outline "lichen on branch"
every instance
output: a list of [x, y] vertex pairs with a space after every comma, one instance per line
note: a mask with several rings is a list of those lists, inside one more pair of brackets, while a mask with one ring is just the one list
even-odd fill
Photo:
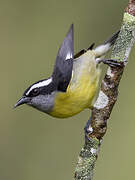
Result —
[[[84, 146], [81, 151], [79, 156], [77, 165], [75, 171], [75, 180], [91, 180], [93, 176], [93, 172], [96, 160], [98, 156], [99, 149], [102, 141], [102, 139], [106, 132], [107, 128], [107, 122], [109, 118], [112, 111], [114, 105], [117, 100], [118, 92], [118, 88], [124, 69], [125, 66], [122, 67], [109, 67], [105, 76], [102, 82], [101, 86], [97, 100], [94, 105], [92, 110], [92, 114], [89, 121], [87, 123], [85, 129], [85, 142]], [[120, 33], [112, 50], [111, 60], [112, 59], [116, 59], [122, 62], [126, 65], [127, 64], [127, 60], [132, 47], [135, 41], [135, 0], [130, 0], [128, 6], [125, 11], [121, 28]]]

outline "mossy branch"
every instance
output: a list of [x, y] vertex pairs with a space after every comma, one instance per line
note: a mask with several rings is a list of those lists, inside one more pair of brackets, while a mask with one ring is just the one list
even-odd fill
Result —
[[[118, 92], [118, 87], [124, 70], [124, 66], [122, 67], [114, 67], [108, 68], [107, 72], [102, 82], [100, 91], [97, 100], [94, 105], [92, 112], [92, 115], [90, 119], [87, 123], [85, 129], [85, 142], [84, 146], [81, 151], [79, 156], [77, 165], [75, 171], [75, 180], [91, 180], [93, 176], [93, 172], [95, 164], [103, 137], [105, 135], [107, 128], [107, 122], [110, 116], [112, 109], [114, 105], [117, 100]], [[117, 59], [122, 62], [126, 65], [127, 60], [131, 49], [135, 40], [135, 0], [130, 0], [128, 6], [125, 11], [121, 28], [120, 33], [118, 39], [117, 39], [112, 51], [111, 59]]]

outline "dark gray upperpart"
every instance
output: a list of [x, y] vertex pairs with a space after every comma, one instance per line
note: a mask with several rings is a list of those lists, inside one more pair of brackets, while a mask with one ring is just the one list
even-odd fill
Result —
[[63, 41], [59, 50], [56, 58], [56, 62], [54, 68], [53, 73], [52, 75], [53, 79], [57, 85], [57, 90], [59, 91], [66, 92], [66, 90], [71, 79], [73, 66], [74, 47], [74, 43], [73, 34], [74, 33], [73, 24], [72, 24], [64, 40]]
[[41, 80], [33, 84], [28, 88], [25, 91], [21, 99], [16, 103], [15, 107], [19, 106], [22, 104], [27, 104], [36, 108], [42, 111], [48, 112], [52, 107], [53, 106], [55, 93], [58, 91], [66, 92], [68, 86], [71, 79], [73, 67], [74, 46], [73, 33], [73, 24], [72, 24], [65, 38], [62, 43], [57, 55], [56, 60], [56, 61], [53, 72], [51, 77], [47, 79]]
[[[28, 88], [25, 91], [23, 95], [26, 96], [28, 96], [34, 97], [34, 93], [35, 95], [35, 96], [39, 94], [43, 95], [47, 94], [51, 94], [52, 92], [56, 90], [64, 92], [66, 92], [66, 90], [71, 79], [73, 66], [74, 46], [73, 48], [73, 24], [72, 24], [65, 38], [62, 43], [57, 55], [56, 60], [54, 67], [54, 69], [51, 77], [50, 78], [41, 80], [33, 84]], [[30, 92], [31, 87], [32, 87], [46, 81], [51, 78], [52, 78], [52, 82], [51, 80], [49, 84], [43, 86], [37, 87], [31, 91]], [[36, 89], [38, 92], [38, 93], [33, 91]], [[27, 92], [29, 92], [29, 94], [27, 95]]]

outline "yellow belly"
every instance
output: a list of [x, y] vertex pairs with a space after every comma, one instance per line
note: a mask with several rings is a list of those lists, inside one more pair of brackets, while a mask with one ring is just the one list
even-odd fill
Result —
[[89, 52], [85, 54], [79, 59], [74, 63], [73, 75], [70, 83], [65, 93], [59, 92], [56, 95], [53, 109], [52, 110], [49, 114], [55, 117], [61, 118], [65, 118], [70, 117], [81, 112], [82, 111], [86, 108], [90, 108], [92, 105], [93, 99], [96, 93], [97, 88], [99, 79], [99, 74], [100, 74], [99, 70], [96, 66], [96, 64], [93, 53], [89, 51]]
[[88, 77], [83, 77], [85, 78], [81, 80], [84, 82], [80, 84], [79, 83], [77, 87], [72, 90], [73, 89], [68, 88], [66, 93], [61, 93], [56, 94], [55, 100], [55, 104], [53, 110], [50, 114], [51, 115], [55, 117], [61, 118], [65, 118], [70, 117], [81, 112], [82, 111], [86, 108], [90, 108], [97, 89], [97, 77], [91, 84], [89, 77], [87, 76]]

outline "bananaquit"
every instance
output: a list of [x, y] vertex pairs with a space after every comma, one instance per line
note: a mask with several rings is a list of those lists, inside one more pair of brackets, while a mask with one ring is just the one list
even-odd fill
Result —
[[65, 118], [73, 116], [81, 112], [86, 108], [91, 108], [93, 99], [95, 95], [98, 85], [100, 74], [100, 68], [99, 63], [102, 62], [111, 66], [120, 65], [114, 60], [104, 60], [104, 56], [115, 42], [118, 36], [119, 32], [115, 33], [111, 38], [101, 45], [93, 49], [94, 43], [86, 50], [81, 51], [75, 55], [74, 54], [73, 26], [72, 24], [58, 52], [52, 75], [48, 79], [44, 79], [37, 82], [28, 87], [25, 91], [21, 99], [16, 103], [15, 107], [25, 104], [29, 105], [35, 108], [52, 116], [59, 118]]

